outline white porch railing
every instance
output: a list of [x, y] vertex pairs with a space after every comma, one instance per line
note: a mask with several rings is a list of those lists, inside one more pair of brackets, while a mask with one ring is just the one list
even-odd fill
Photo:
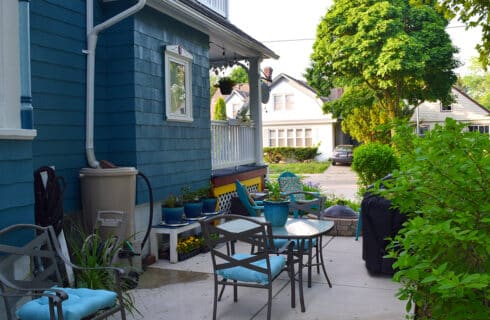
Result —
[[242, 165], [255, 163], [254, 146], [254, 126], [238, 125], [232, 125], [225, 121], [211, 121], [211, 136], [212, 146], [211, 150], [212, 164], [212, 170], [232, 167]]
[[228, 0], [198, 0], [198, 1], [226, 18], [228, 18]]

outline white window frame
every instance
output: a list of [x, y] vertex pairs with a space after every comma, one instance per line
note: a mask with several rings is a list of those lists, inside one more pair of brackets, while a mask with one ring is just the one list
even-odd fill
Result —
[[[164, 55], [165, 57], [165, 94], [166, 116], [166, 120], [172, 121], [193, 122], [192, 83], [192, 68], [193, 56], [180, 45], [169, 45], [165, 47]], [[171, 63], [182, 65], [184, 69], [184, 93], [185, 97], [184, 112], [182, 113], [173, 111], [171, 107], [172, 100], [171, 87], [177, 88], [175, 87], [180, 85], [176, 83], [171, 83], [170, 67]]]
[[[442, 103], [441, 102], [440, 107], [441, 112], [452, 112], [453, 107], [452, 106], [451, 104], [447, 105], [445, 105]], [[448, 108], [446, 109], [443, 108]]]

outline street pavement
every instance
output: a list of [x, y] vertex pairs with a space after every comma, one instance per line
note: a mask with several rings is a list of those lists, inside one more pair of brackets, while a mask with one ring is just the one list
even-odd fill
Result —
[[360, 196], [358, 195], [357, 176], [350, 166], [346, 165], [337, 165], [335, 166], [331, 165], [324, 173], [318, 174], [307, 174], [303, 175], [303, 182], [310, 182], [315, 185], [319, 185], [322, 192], [328, 195], [334, 195], [337, 197], [353, 200], [360, 200]]

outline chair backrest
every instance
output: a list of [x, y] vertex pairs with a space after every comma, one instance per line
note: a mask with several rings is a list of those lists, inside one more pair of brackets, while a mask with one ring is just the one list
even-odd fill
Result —
[[[230, 214], [225, 215], [220, 215], [200, 222], [203, 235], [206, 244], [210, 250], [215, 273], [219, 270], [240, 267], [266, 274], [269, 283], [272, 281], [271, 268], [269, 257], [269, 252], [275, 252], [273, 239], [271, 231], [272, 229], [270, 223], [257, 221], [250, 217]], [[239, 259], [233, 256], [236, 254], [235, 245], [237, 241], [257, 247], [256, 253], [252, 255], [247, 254], [245, 259]], [[265, 259], [266, 263], [266, 268], [261, 267], [252, 263]], [[223, 244], [227, 245], [227, 250], [223, 250]], [[220, 220], [220, 224], [214, 223]]]
[[66, 271], [59, 254], [61, 252], [57, 238], [53, 227], [44, 227], [28, 224], [20, 224], [7, 227], [0, 231], [0, 295], [2, 296], [6, 309], [7, 315], [7, 319], [15, 319], [14, 313], [18, 302], [26, 295], [25, 291], [16, 290], [13, 288], [25, 289], [46, 288], [50, 288], [56, 285], [62, 286], [66, 275]]
[[[286, 194], [294, 192], [303, 192], [303, 186], [301, 182], [299, 177], [293, 173], [288, 171], [284, 171], [278, 178], [278, 181], [281, 191]], [[301, 193], [297, 194], [290, 194], [290, 200], [294, 202], [296, 200], [305, 200], [305, 195]]]
[[255, 207], [254, 209], [254, 201], [250, 196], [245, 186], [241, 184], [241, 183], [238, 179], [235, 181], [236, 191], [239, 197], [240, 201], [247, 211], [250, 216], [258, 216], [256, 209]]

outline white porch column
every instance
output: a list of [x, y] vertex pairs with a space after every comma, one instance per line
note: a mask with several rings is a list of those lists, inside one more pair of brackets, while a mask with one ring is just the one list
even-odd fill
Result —
[[262, 128], [262, 107], [261, 102], [260, 79], [260, 75], [261, 71], [260, 66], [261, 58], [254, 58], [249, 60], [250, 65], [248, 73], [249, 79], [250, 90], [249, 101], [251, 118], [253, 121], [255, 129], [254, 134], [255, 152], [254, 150], [255, 158], [255, 165], [263, 165], [263, 151]]

